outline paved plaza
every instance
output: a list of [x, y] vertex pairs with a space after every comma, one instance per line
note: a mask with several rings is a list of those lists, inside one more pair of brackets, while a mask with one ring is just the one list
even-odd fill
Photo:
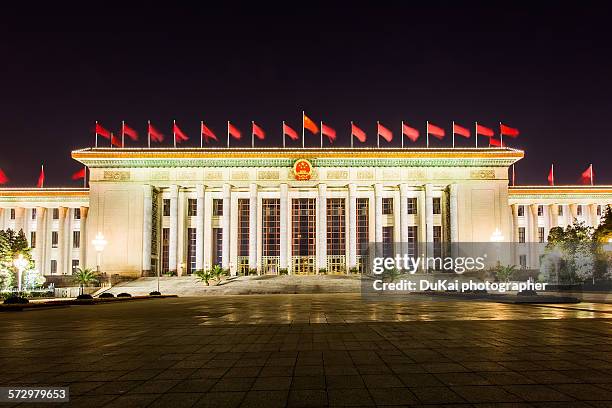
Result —
[[358, 294], [310, 294], [302, 295], [265, 295], [159, 299], [4, 313], [0, 315], [0, 376], [2, 385], [60, 385], [70, 387], [71, 406], [162, 407], [196, 407], [373, 406], [463, 406], [603, 407], [612, 405], [612, 305], [584, 303], [565, 305], [517, 305], [477, 302], [441, 301], [415, 296], [399, 301], [364, 302]]

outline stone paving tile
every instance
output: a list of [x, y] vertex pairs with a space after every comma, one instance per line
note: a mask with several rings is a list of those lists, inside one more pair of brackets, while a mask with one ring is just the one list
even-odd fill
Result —
[[422, 404], [449, 404], [466, 402], [463, 398], [448, 387], [434, 386], [436, 387], [411, 387], [410, 390]]
[[363, 389], [351, 389], [349, 393], [344, 389], [329, 389], [327, 393], [329, 406], [375, 406], [375, 404], [367, 390]]
[[158, 398], [149, 405], [147, 406], [150, 408], [189, 408], [196, 404], [204, 394], [202, 393], [179, 393], [171, 392], [165, 394]]
[[194, 405], [194, 407], [201, 408], [231, 408], [238, 407], [246, 394], [246, 392], [211, 392], [203, 395]]
[[288, 401], [288, 407], [319, 407], [328, 405], [327, 393], [325, 390], [317, 389], [295, 389], [290, 391]]
[[508, 392], [502, 387], [492, 385], [494, 386], [454, 386], [450, 388], [462, 397], [467, 401], [473, 403], [496, 402], [494, 403], [515, 402], [523, 401], [523, 399], [515, 395]]
[[248, 407], [259, 408], [264, 407], [268, 408], [283, 407], [287, 406], [288, 395], [288, 391], [266, 391], [254, 390], [248, 392], [245, 396], [240, 406], [243, 407]]

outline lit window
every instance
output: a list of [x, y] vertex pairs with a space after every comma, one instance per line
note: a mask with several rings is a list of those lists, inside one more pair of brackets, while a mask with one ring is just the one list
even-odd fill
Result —
[[74, 219], [76, 220], [80, 220], [81, 216], [81, 212], [80, 208], [75, 208], [74, 211]]
[[51, 274], [56, 274], [57, 272], [57, 260], [51, 260], [50, 263]]
[[563, 216], [564, 212], [563, 214], [563, 205], [558, 205], [558, 214], [559, 216]]
[[221, 199], [213, 199], [213, 216], [223, 216], [223, 200]]
[[521, 269], [526, 269], [527, 267], [527, 259], [526, 255], [520, 255], [519, 258], [519, 262]]
[[193, 217], [193, 216], [197, 216], [197, 200], [195, 199], [188, 199], [188, 216]]
[[13, 220], [16, 218], [15, 210], [16, 209], [12, 208], [10, 210], [10, 219]]
[[518, 242], [521, 243], [525, 243], [525, 227], [519, 227], [518, 230]]
[[163, 210], [163, 216], [170, 216], [170, 199], [163, 199], [163, 207], [162, 212]]
[[52, 248], [57, 248], [58, 246], [58, 232], [56, 231], [52, 231]]
[[544, 206], [542, 205], [538, 205], [537, 210], [537, 215], [539, 216], [543, 216], [544, 214]]
[[59, 219], [59, 208], [53, 208], [52, 214], [52, 218], [55, 220]]
[[393, 213], [393, 198], [383, 198], [382, 201], [382, 211], [383, 215], [392, 215]]
[[35, 208], [34, 207], [31, 211], [31, 219], [34, 220], [36, 219], [37, 215], [37, 209]]
[[545, 231], [544, 227], [538, 227], [538, 242], [540, 243], [544, 243], [545, 241]]
[[79, 249], [80, 247], [80, 231], [73, 231], [73, 249]]
[[519, 217], [523, 217], [524, 215], [524, 209], [525, 209], [524, 205], [519, 205], [517, 211], [517, 213]]
[[417, 213], [417, 198], [408, 198], [407, 206], [407, 210], [409, 215], [416, 215]]
[[577, 214], [578, 216], [582, 216], [583, 214], [583, 207], [582, 205], [578, 205], [577, 208]]
[[434, 197], [433, 200], [433, 214], [437, 215], [441, 214], [441, 199], [438, 197]]
[[36, 231], [31, 231], [30, 236], [30, 247], [32, 248], [36, 248]]
[[602, 207], [601, 205], [597, 205], [596, 210], [597, 216], [601, 216], [602, 214]]

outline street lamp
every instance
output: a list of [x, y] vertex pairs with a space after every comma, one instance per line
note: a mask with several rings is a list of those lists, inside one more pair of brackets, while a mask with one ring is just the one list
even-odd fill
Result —
[[504, 237], [499, 229], [500, 228], [496, 228], [490, 238], [490, 241], [496, 244], [495, 246], [497, 259], [496, 261], [498, 266], [501, 265], [499, 242], [500, 244], [503, 240], [504, 242]]
[[13, 264], [16, 269], [17, 269], [18, 273], [18, 292], [21, 293], [22, 287], [22, 276], [23, 270], [27, 267], [28, 263], [28, 260], [24, 258], [23, 254], [19, 254], [17, 258], [14, 259]]
[[92, 241], [92, 243], [97, 253], [97, 271], [98, 275], [100, 273], [101, 255], [107, 244], [106, 240], [101, 232], [98, 232], [96, 236]]

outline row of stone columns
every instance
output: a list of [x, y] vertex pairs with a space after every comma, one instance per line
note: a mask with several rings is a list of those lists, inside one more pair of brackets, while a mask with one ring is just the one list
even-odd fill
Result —
[[[280, 268], [284, 269], [290, 267], [291, 257], [290, 239], [291, 229], [289, 224], [290, 216], [289, 188], [287, 184], [281, 184], [279, 193], [280, 203]], [[317, 186], [317, 262], [320, 267], [327, 267], [327, 185], [322, 183]], [[179, 215], [178, 206], [179, 187], [172, 184], [169, 188], [170, 209], [169, 262], [170, 271], [178, 270], [181, 257], [178, 254]], [[222, 268], [230, 268], [230, 250], [232, 223], [231, 210], [234, 196], [231, 190], [231, 185], [226, 183], [222, 187], [223, 216], [221, 217], [222, 239]], [[257, 268], [260, 245], [258, 241], [258, 186], [253, 182], [249, 187], [249, 267]], [[348, 236], [348, 244], [347, 263], [349, 268], [357, 267], [357, 238], [356, 213], [357, 187], [352, 182], [348, 187], [348, 208], [349, 220], [347, 228]], [[419, 225], [426, 225], [419, 240], [433, 243], [433, 186], [426, 183], [418, 197]], [[196, 191], [197, 218], [196, 223], [196, 269], [204, 268], [205, 195], [206, 187], [198, 184]], [[144, 199], [143, 250], [143, 271], [147, 272], [151, 270], [152, 198], [152, 186], [145, 186]], [[399, 218], [399, 224], [395, 228], [400, 228], [399, 237], [402, 242], [408, 242], [408, 198], [410, 194], [410, 185], [401, 183], [400, 188]], [[383, 242], [383, 185], [377, 182], [374, 186], [374, 236], [376, 242]], [[450, 185], [451, 240], [458, 241], [457, 214], [457, 185]]]

